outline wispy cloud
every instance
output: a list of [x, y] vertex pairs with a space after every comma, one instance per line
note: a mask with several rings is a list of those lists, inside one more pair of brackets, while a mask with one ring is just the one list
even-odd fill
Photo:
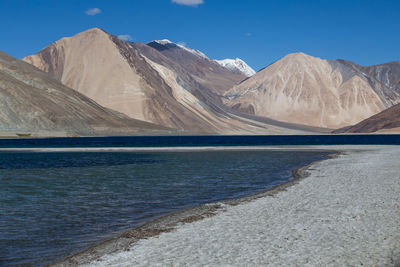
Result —
[[246, 36], [250, 37], [251, 35], [252, 37], [252, 33], [248, 32], [247, 31]]
[[172, 0], [172, 2], [177, 4], [189, 6], [197, 6], [204, 3], [204, 0]]
[[121, 34], [123, 35], [118, 35], [118, 37], [120, 40], [127, 41], [133, 41], [134, 39], [131, 35], [127, 34]]
[[102, 10], [98, 8], [89, 8], [91, 9], [87, 9], [85, 12], [86, 14], [90, 16], [94, 16], [102, 12]]

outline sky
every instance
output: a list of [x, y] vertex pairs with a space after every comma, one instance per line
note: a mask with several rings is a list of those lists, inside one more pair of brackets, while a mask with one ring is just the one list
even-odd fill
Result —
[[361, 65], [371, 65], [400, 60], [400, 0], [230, 0], [0, 0], [0, 50], [18, 58], [36, 53], [56, 40], [73, 35], [94, 27], [99, 27], [114, 35], [119, 35], [121, 39], [146, 43], [157, 39], [167, 39], [201, 51], [211, 58], [215, 59], [234, 58], [238, 57], [244, 60], [257, 71], [290, 53], [301, 52], [325, 59], [347, 59]]

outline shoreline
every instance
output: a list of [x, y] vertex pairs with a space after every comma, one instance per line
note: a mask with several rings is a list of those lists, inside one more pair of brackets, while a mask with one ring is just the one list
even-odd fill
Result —
[[165, 135], [157, 135], [159, 134], [152, 135], [151, 133], [135, 135], [70, 135], [72, 136], [64, 135], [34, 135], [34, 133], [30, 136], [18, 136], [15, 132], [9, 133], [8, 132], [2, 133], [0, 131], [0, 139], [11, 140], [37, 139], [47, 139], [70, 138], [102, 138], [125, 137], [145, 137], [152, 136], [156, 137], [173, 136], [303, 136], [305, 135], [314, 136], [322, 135], [320, 136], [331, 135], [343, 136], [360, 135], [400, 135], [400, 131], [395, 128], [389, 128], [382, 131], [371, 132], [367, 133], [363, 132], [357, 133], [344, 133], [322, 132], [318, 132], [290, 133], [262, 134], [228, 134], [206, 133], [188, 133]]
[[[349, 149], [354, 151], [353, 147], [361, 147], [364, 149], [373, 148], [378, 145], [284, 145], [266, 145], [264, 146], [186, 146], [154, 147], [60, 147], [48, 148], [44, 147], [22, 148], [0, 148], [0, 152], [73, 152], [148, 152], [199, 152], [206, 151], [204, 152], [215, 151], [266, 151], [270, 150], [289, 151], [301, 150], [302, 151], [339, 151]], [[391, 147], [396, 145], [380, 145], [380, 147]]]
[[[340, 155], [345, 155], [350, 157], [359, 155], [373, 155], [388, 151], [394, 151], [397, 153], [399, 146], [393, 145], [342, 145], [338, 146], [333, 145], [329, 146], [284, 146], [262, 147], [262, 150], [278, 150], [328, 151], [333, 153], [328, 155], [327, 159], [319, 160], [293, 170], [293, 179], [283, 184], [275, 186], [264, 191], [240, 198], [211, 203], [167, 214], [143, 223], [133, 228], [129, 229], [118, 235], [103, 241], [83, 250], [49, 264], [45, 266], [74, 266], [88, 264], [98, 264], [102, 265], [102, 261], [95, 261], [99, 259], [109, 259], [115, 255], [125, 254], [142, 247], [143, 242], [153, 243], [159, 239], [165, 239], [165, 236], [179, 236], [180, 229], [190, 228], [192, 224], [197, 225], [213, 220], [217, 220], [226, 213], [231, 213], [231, 209], [240, 208], [260, 202], [277, 198], [288, 193], [283, 191], [295, 191], [304, 184], [308, 184], [311, 181], [304, 179], [312, 175], [311, 180], [315, 179], [315, 174], [321, 171], [320, 166], [316, 169], [311, 168], [315, 165], [320, 165], [329, 166], [336, 163], [328, 163], [336, 158], [340, 159]], [[391, 261], [399, 264], [400, 260], [395, 254]], [[167, 151], [175, 151], [176, 147], [167, 149]], [[353, 163], [345, 161], [345, 167]], [[188, 151], [188, 147], [184, 147], [184, 151]], [[194, 151], [202, 151], [195, 147]], [[221, 149], [221, 147], [217, 147], [213, 149]], [[326, 162], [329, 164], [318, 164]], [[300, 184], [299, 181], [305, 181]]]
[[[328, 152], [325, 159], [314, 161], [298, 168], [292, 170], [292, 179], [287, 182], [253, 194], [231, 199], [201, 205], [167, 214], [161, 216], [150, 220], [110, 238], [45, 266], [75, 266], [90, 263], [106, 255], [122, 251], [129, 251], [129, 248], [140, 240], [157, 236], [163, 233], [174, 231], [182, 225], [205, 219], [213, 216], [225, 211], [227, 206], [234, 206], [250, 202], [263, 197], [273, 196], [296, 184], [301, 180], [306, 178], [311, 174], [307, 171], [311, 166], [319, 162], [329, 160], [337, 157], [345, 152], [341, 150], [322, 148], [310, 148], [305, 146], [297, 147], [269, 147], [187, 147], [151, 148], [143, 150], [140, 148], [126, 148], [121, 150], [120, 148], [109, 149], [89, 148], [73, 148], [72, 151], [99, 152], [123, 152], [127, 151], [142, 152], [186, 152], [217, 151], [270, 150], [275, 150], [324, 151]], [[39, 152], [56, 152], [52, 149], [40, 150]], [[71, 152], [71, 149], [64, 150], [64, 148], [56, 151]], [[33, 151], [38, 152], [38, 150]]]
[[163, 233], [158, 236], [140, 240], [127, 250], [108, 254], [95, 261], [91, 261], [87, 266], [150, 266], [154, 265], [199, 266], [335, 266], [400, 266], [400, 166], [398, 162], [400, 155], [400, 146], [377, 146], [373, 147], [353, 146], [345, 149], [343, 155], [332, 159], [315, 162], [305, 169], [311, 174], [305, 179], [301, 179], [293, 186], [289, 186], [275, 195], [258, 198], [235, 205], [227, 205], [224, 210], [204, 219], [181, 225], [173, 231]]

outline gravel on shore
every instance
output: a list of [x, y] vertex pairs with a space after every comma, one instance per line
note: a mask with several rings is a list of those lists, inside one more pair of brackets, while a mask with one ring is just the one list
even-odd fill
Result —
[[157, 236], [140, 240], [127, 250], [106, 255], [88, 265], [91, 266], [233, 266], [283, 265], [288, 266], [398, 266], [400, 260], [400, 147], [388, 147], [370, 146], [345, 149], [345, 153], [336, 158], [316, 163], [309, 167], [310, 176], [274, 195], [260, 198], [234, 206], [227, 205], [223, 211], [213, 216], [190, 223], [183, 224], [173, 231], [163, 233]]

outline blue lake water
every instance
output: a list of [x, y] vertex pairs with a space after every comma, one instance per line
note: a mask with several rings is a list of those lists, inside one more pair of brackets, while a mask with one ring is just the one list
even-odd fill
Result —
[[347, 144], [354, 145], [358, 144], [383, 145], [400, 145], [400, 135], [302, 135], [298, 136], [294, 135], [262, 136], [240, 136], [166, 136], [162, 137], [154, 136], [109, 137], [85, 137], [63, 138], [47, 138], [31, 139], [27, 138], [11, 139], [0, 139], [0, 148], [15, 147], [142, 147], [195, 146], [233, 146], [278, 145], [343, 145]]
[[110, 152], [98, 153], [30, 153], [24, 152], [14, 153], [0, 152], [0, 262], [9, 265], [42, 265], [86, 247], [145, 221], [167, 213], [211, 202], [238, 197], [262, 191], [270, 187], [291, 180], [292, 170], [309, 162], [323, 158], [328, 152], [292, 152], [243, 151], [231, 152], [183, 152], [153, 153]]
[[[0, 152], [0, 265], [33, 265], [40, 266], [71, 254], [148, 220], [168, 213], [203, 204], [253, 194], [288, 181], [292, 178], [292, 170], [316, 160], [324, 159], [329, 152], [293, 151], [220, 151], [206, 152], [149, 152], [145, 153], [127, 152]], [[188, 146], [290, 145], [331, 144], [400, 144], [399, 135], [379, 135], [375, 136], [293, 136], [267, 137], [263, 136], [249, 137], [210, 136], [200, 137], [125, 137], [28, 139], [0, 140], [0, 147], [73, 147]]]

